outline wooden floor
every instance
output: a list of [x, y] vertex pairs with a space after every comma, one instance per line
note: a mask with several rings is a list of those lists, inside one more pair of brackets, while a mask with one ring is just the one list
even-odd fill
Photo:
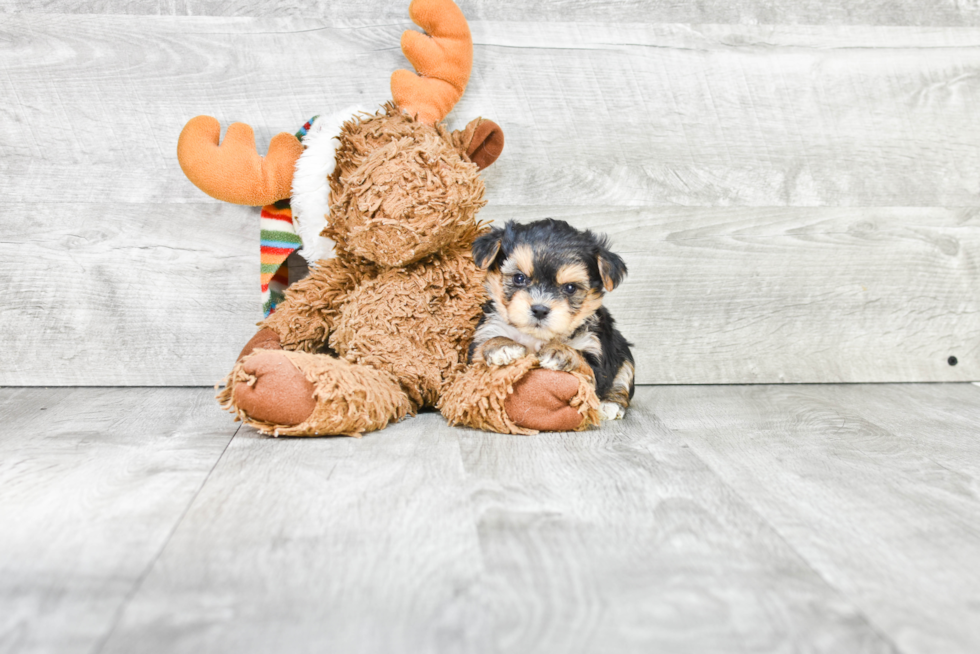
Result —
[[977, 652], [980, 646], [980, 388], [969, 384], [883, 385], [641, 387], [628, 419], [585, 433], [513, 437], [449, 428], [437, 414], [425, 414], [364, 438], [270, 439], [219, 412], [208, 388], [7, 388], [0, 396], [0, 652], [150, 653], [155, 652], [517, 652]]

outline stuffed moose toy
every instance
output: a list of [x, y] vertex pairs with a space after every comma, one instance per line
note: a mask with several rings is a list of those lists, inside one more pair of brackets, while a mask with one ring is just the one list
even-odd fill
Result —
[[199, 189], [220, 200], [254, 207], [287, 201], [326, 222], [321, 234], [334, 242], [334, 257], [316, 260], [308, 277], [290, 286], [277, 310], [259, 324], [261, 329], [245, 346], [217, 399], [246, 423], [269, 435], [356, 435], [381, 428], [424, 407], [437, 407], [450, 423], [507, 433], [530, 434], [540, 430], [581, 430], [600, 421], [593, 379], [584, 374], [541, 369], [532, 354], [507, 366], [492, 366], [481, 360], [467, 364], [466, 353], [485, 300], [484, 271], [474, 263], [471, 250], [474, 239], [488, 229], [476, 220], [486, 192], [479, 171], [493, 163], [503, 149], [503, 132], [494, 122], [478, 118], [461, 131], [448, 131], [440, 122], [462, 96], [472, 65], [472, 42], [465, 16], [451, 0], [413, 0], [409, 10], [412, 20], [426, 32], [405, 31], [400, 45], [419, 74], [400, 69], [391, 76], [392, 100], [374, 114], [360, 113], [343, 121], [315, 120], [302, 141], [287, 132], [274, 137], [264, 158], [257, 154], [251, 127], [233, 123], [219, 147], [220, 127], [216, 119], [201, 115], [186, 124], [178, 142], [178, 158], [185, 174]]

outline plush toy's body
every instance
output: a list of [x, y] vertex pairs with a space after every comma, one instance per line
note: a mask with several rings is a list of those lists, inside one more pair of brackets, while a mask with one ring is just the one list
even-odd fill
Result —
[[[289, 359], [311, 384], [318, 401], [314, 412], [299, 425], [288, 426], [276, 421], [251, 420], [280, 434], [353, 434], [380, 427], [422, 406], [434, 406], [444, 388], [465, 366], [465, 352], [481, 312], [483, 272], [474, 264], [469, 250], [479, 230], [475, 215], [483, 203], [484, 187], [476, 166], [462, 158], [450, 135], [440, 127], [421, 123], [390, 107], [373, 116], [349, 122], [341, 134], [335, 173], [330, 177], [331, 223], [324, 233], [336, 242], [336, 258], [321, 260], [308, 277], [290, 287], [284, 302], [261, 326], [275, 333], [283, 349], [307, 354]], [[244, 358], [226, 388], [251, 381], [281, 354]], [[235, 404], [230, 390], [223, 398], [248, 421], [256, 406]], [[354, 383], [365, 392], [350, 396], [349, 390]], [[364, 407], [351, 406], [363, 399]]]
[[[250, 385], [276, 367], [280, 353], [257, 353], [243, 359], [228, 382], [223, 399], [245, 419], [265, 430], [284, 435], [353, 434], [379, 428], [423, 406], [434, 406], [447, 385], [453, 381], [465, 365], [465, 352], [479, 316], [482, 291], [479, 271], [464, 251], [455, 248], [402, 268], [384, 269], [342, 256], [325, 261], [306, 278], [290, 288], [285, 302], [263, 325], [278, 335], [281, 346], [298, 354], [289, 360], [311, 385], [298, 399], [316, 397], [315, 410], [298, 425], [283, 424], [292, 420], [262, 420], [262, 407], [249, 399]], [[244, 382], [234, 398], [229, 390]], [[283, 398], [287, 405], [296, 400]]]
[[[504, 368], [492, 369], [483, 364], [466, 367], [466, 352], [482, 310], [484, 272], [473, 263], [470, 247], [482, 230], [475, 213], [484, 205], [484, 186], [478, 172], [497, 159], [503, 144], [502, 132], [494, 123], [476, 118], [464, 130], [450, 133], [438, 122], [460, 97], [469, 73], [471, 45], [465, 19], [451, 0], [414, 0], [410, 14], [431, 36], [406, 31], [402, 47], [423, 77], [401, 70], [392, 75], [394, 101], [375, 114], [361, 114], [344, 123], [324, 194], [329, 187], [329, 221], [322, 234], [335, 242], [335, 258], [317, 261], [308, 277], [289, 288], [285, 299], [243, 351], [218, 398], [245, 421], [268, 433], [287, 435], [356, 434], [376, 429], [426, 406], [439, 406], [450, 422], [525, 434], [537, 429], [581, 429], [598, 421], [592, 380], [583, 375], [537, 370], [533, 357]], [[264, 160], [255, 153], [250, 128], [233, 125], [220, 148], [214, 119], [198, 118], [187, 124], [179, 146], [181, 164], [190, 179], [213, 196], [244, 204], [266, 204], [288, 197], [293, 169], [302, 170], [301, 157], [324, 156], [278, 135]]]

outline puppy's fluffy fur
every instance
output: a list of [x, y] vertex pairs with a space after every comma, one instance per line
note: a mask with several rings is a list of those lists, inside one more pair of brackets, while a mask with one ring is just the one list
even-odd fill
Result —
[[474, 261], [487, 271], [486, 286], [489, 295], [469, 353], [470, 360], [481, 358], [492, 365], [507, 365], [531, 352], [536, 353], [543, 368], [566, 371], [589, 368], [594, 375], [604, 417], [622, 418], [633, 395], [634, 363], [629, 344], [616, 328], [612, 316], [602, 305], [604, 293], [613, 290], [628, 272], [623, 260], [608, 249], [607, 239], [591, 232], [577, 230], [564, 221], [549, 219], [521, 225], [511, 221], [478, 238], [473, 245]]

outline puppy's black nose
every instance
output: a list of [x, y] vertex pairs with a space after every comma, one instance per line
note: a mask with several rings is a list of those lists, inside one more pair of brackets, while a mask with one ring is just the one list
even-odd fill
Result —
[[550, 312], [550, 308], [547, 306], [539, 304], [531, 305], [531, 312], [535, 319], [541, 320], [545, 318]]

